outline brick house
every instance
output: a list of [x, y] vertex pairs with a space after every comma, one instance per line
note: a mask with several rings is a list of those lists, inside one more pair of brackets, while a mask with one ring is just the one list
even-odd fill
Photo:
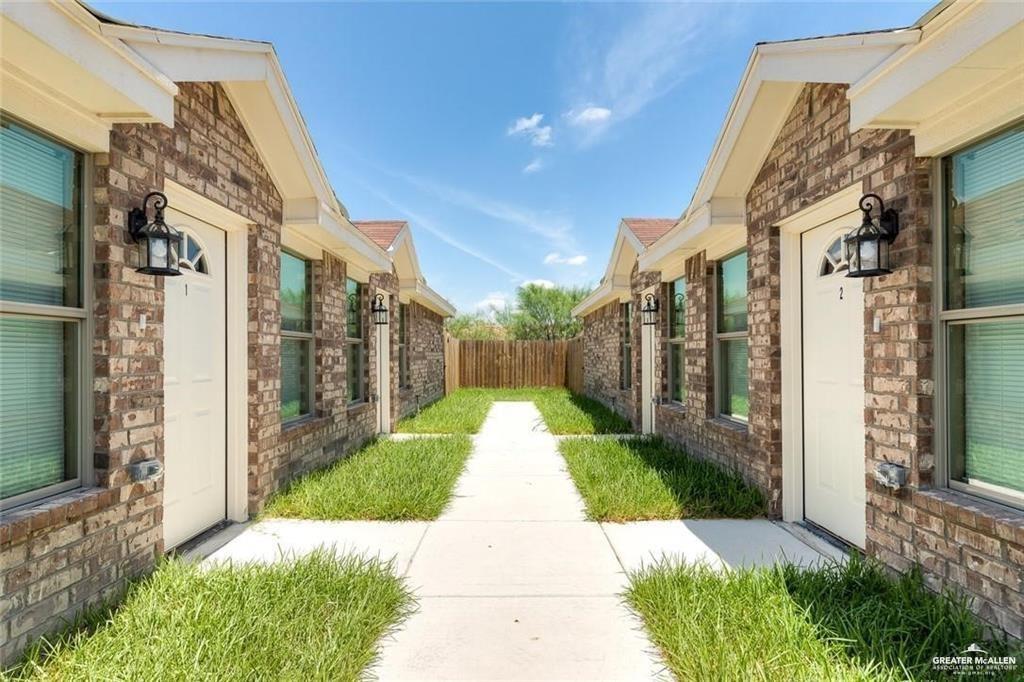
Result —
[[[455, 310], [427, 285], [419, 269], [410, 228], [401, 222], [353, 224], [326, 178], [271, 45], [122, 25], [77, 3], [6, 4], [0, 10], [2, 41], [0, 160], [0, 442], [0, 659], [8, 663], [33, 638], [55, 629], [84, 607], [115, 594], [162, 555], [219, 523], [245, 520], [262, 509], [269, 496], [295, 476], [335, 460], [443, 392], [442, 320]], [[181, 276], [141, 274], [143, 249], [128, 232], [128, 214], [155, 190], [167, 195], [166, 222], [182, 234], [181, 248], [162, 257], [177, 261]], [[377, 300], [388, 309], [378, 323], [370, 308]]]
[[[634, 423], [635, 427], [649, 433], [653, 402], [641, 405], [641, 391], [648, 376], [640, 371], [640, 353], [634, 349], [637, 344], [650, 344], [651, 329], [642, 327], [639, 315], [631, 314], [642, 306], [641, 295], [648, 287], [639, 282], [637, 263], [639, 255], [676, 225], [676, 219], [623, 218], [618, 227], [611, 256], [600, 284], [572, 312], [583, 319], [584, 377], [584, 392], [596, 398]], [[657, 275], [643, 274], [657, 283]], [[650, 396], [649, 388], [644, 395]]]
[[[647, 293], [659, 302], [658, 317], [631, 363], [641, 386], [631, 409], [634, 422], [734, 471], [766, 493], [771, 515], [813, 526], [901, 571], [917, 563], [932, 587], [963, 591], [980, 617], [1020, 639], [1024, 632], [1024, 259], [1024, 7], [1017, 3], [943, 2], [907, 29], [756, 45], [692, 201], [672, 229], [637, 253], [627, 295], [624, 273], [632, 266], [618, 263], [620, 301], [630, 300], [634, 338]], [[875, 193], [900, 220], [888, 274], [854, 278], [843, 239], [864, 220], [858, 202]], [[598, 300], [586, 300], [576, 310], [585, 320], [584, 344], [605, 344], [611, 331]], [[585, 349], [596, 361], [585, 369], [587, 390], [608, 401], [603, 376], [616, 358]], [[875, 476], [895, 464], [895, 485], [884, 485]], [[655, 403], [650, 420], [641, 410]], [[877, 220], [877, 200], [867, 199]]]

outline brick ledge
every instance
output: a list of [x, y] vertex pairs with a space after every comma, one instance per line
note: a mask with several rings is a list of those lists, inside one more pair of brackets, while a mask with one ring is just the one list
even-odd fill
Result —
[[0, 548], [24, 540], [31, 533], [66, 524], [111, 506], [117, 502], [120, 490], [94, 487], [80, 488], [38, 501], [29, 505], [0, 513]]

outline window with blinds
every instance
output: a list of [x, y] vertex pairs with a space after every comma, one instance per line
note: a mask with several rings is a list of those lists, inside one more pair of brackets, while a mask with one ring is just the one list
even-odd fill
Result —
[[82, 329], [87, 314], [82, 304], [80, 185], [81, 154], [4, 117], [0, 122], [0, 299], [5, 305], [0, 317], [0, 507], [11, 507], [71, 488], [79, 483], [83, 402], [80, 395], [84, 335]]
[[1024, 506], [1024, 257], [1020, 256], [1024, 247], [1024, 128], [1015, 128], [943, 159], [945, 218], [944, 248], [945, 252], [944, 305], [940, 316], [945, 342], [947, 432], [945, 437], [950, 485], [967, 487], [971, 492]]

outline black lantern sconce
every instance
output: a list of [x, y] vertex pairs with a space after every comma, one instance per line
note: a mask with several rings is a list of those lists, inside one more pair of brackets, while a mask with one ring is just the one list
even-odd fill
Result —
[[[177, 276], [181, 274], [179, 266], [179, 253], [182, 235], [164, 222], [164, 210], [168, 204], [166, 196], [160, 192], [150, 192], [144, 199], [142, 206], [131, 209], [128, 216], [129, 231], [135, 242], [144, 244], [145, 254], [145, 264], [138, 268], [136, 272], [158, 276]], [[148, 221], [146, 207], [153, 198], [153, 221]]]
[[[882, 199], [876, 194], [866, 194], [860, 199], [859, 206], [864, 215], [861, 226], [848, 234], [844, 239], [844, 244], [848, 268], [847, 277], [872, 277], [891, 273], [890, 246], [899, 233], [899, 213], [893, 208], [886, 209]], [[872, 199], [879, 213], [877, 220], [872, 217]]]
[[652, 294], [646, 294], [644, 304], [641, 308], [641, 313], [642, 325], [649, 326], [657, 325], [658, 321], [658, 315], [660, 308], [658, 299]]
[[389, 322], [389, 312], [384, 303], [384, 298], [383, 294], [377, 294], [373, 300], [371, 307], [371, 311], [375, 325], [387, 325]]

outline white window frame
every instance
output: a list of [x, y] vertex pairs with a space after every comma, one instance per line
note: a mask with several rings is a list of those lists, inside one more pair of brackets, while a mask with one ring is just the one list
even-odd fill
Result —
[[[686, 293], [687, 281], [685, 277], [680, 277], [668, 283], [668, 306], [666, 340], [666, 359], [668, 399], [672, 404], [685, 406], [688, 395], [686, 383], [685, 357], [686, 341]], [[674, 330], [673, 324], [676, 294], [674, 284], [680, 280], [683, 284], [684, 305], [682, 313], [684, 320], [684, 334], [680, 337], [673, 336]], [[680, 377], [682, 392], [682, 400], [676, 400], [674, 396], [675, 376], [672, 358], [672, 349], [678, 345], [680, 351], [680, 362], [682, 366], [682, 372]]]
[[[367, 345], [367, 321], [364, 311], [364, 305], [366, 298], [367, 284], [358, 281], [348, 276], [345, 287], [346, 297], [346, 318], [345, 323], [346, 337], [345, 341], [346, 359], [346, 398], [349, 406], [357, 406], [367, 402], [367, 382], [365, 378]], [[353, 311], [348, 292], [348, 281], [353, 281], [357, 285], [355, 313], [360, 318], [360, 337], [348, 337], [349, 321], [348, 317]], [[357, 373], [359, 394], [356, 398], [351, 398], [351, 387], [347, 364], [351, 358], [351, 349], [354, 345], [359, 347], [359, 368]]]
[[410, 359], [409, 356], [409, 343], [411, 336], [411, 304], [399, 303], [399, 331], [398, 338], [399, 360], [399, 389], [412, 388]]
[[934, 160], [932, 169], [933, 191], [933, 213], [937, 227], [933, 241], [933, 320], [935, 351], [934, 367], [936, 379], [934, 409], [936, 464], [936, 484], [971, 496], [1019, 509], [1024, 509], [1024, 493], [1019, 494], [955, 480], [951, 476], [953, 451], [949, 441], [951, 436], [949, 415], [950, 403], [949, 397], [950, 381], [948, 374], [949, 352], [948, 334], [951, 327], [1004, 320], [1024, 320], [1024, 303], [973, 308], [946, 309], [946, 248], [947, 240], [945, 163], [955, 154], [1022, 125], [1018, 122], [961, 145]]
[[281, 248], [281, 254], [286, 254], [303, 262], [307, 269], [309, 308], [308, 312], [310, 329], [307, 333], [283, 329], [283, 317], [280, 332], [282, 339], [287, 338], [305, 342], [308, 348], [304, 370], [307, 376], [306, 385], [308, 411], [282, 420], [282, 425], [287, 426], [312, 418], [316, 415], [315, 392], [315, 359], [316, 345], [314, 332], [315, 326], [315, 319], [314, 262], [310, 259], [289, 249]]
[[1, 120], [11, 122], [77, 153], [79, 161], [79, 263], [80, 307], [52, 306], [0, 300], [0, 317], [11, 317], [56, 320], [77, 323], [77, 357], [72, 359], [75, 363], [76, 401], [71, 433], [76, 451], [66, 454], [66, 459], [76, 467], [75, 475], [64, 481], [9, 497], [0, 501], [0, 512], [30, 506], [69, 491], [93, 485], [93, 359], [92, 352], [94, 333], [93, 303], [93, 235], [88, 226], [93, 224], [94, 209], [91, 188], [93, 184], [92, 156], [81, 148], [5, 112], [0, 111]]
[[632, 389], [632, 327], [632, 301], [619, 303], [619, 387], [621, 391], [627, 391]]
[[[749, 272], [749, 250], [744, 246], [725, 255], [715, 261], [712, 288], [713, 304], [712, 309], [714, 330], [713, 367], [714, 385], [714, 414], [716, 418], [729, 421], [744, 426], [749, 425], [749, 400], [750, 396], [749, 385], [749, 310], [746, 330], [737, 332], [720, 332], [718, 328], [719, 322], [719, 302], [721, 270], [722, 263], [742, 253], [747, 252]], [[723, 364], [725, 357], [722, 349], [724, 342], [741, 339], [747, 340], [748, 364], [747, 378], [748, 382], [748, 416], [744, 417], [731, 414], [723, 411], [724, 388]], [[747, 297], [749, 301], [749, 274], [747, 280]]]

